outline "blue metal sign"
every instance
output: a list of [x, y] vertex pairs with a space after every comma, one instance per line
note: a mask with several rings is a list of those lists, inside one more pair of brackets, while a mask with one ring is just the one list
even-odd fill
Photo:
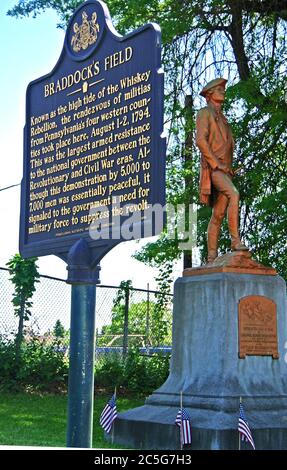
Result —
[[[159, 26], [148, 24], [123, 37], [113, 28], [107, 7], [102, 1], [86, 1], [75, 11], [67, 29], [64, 46], [58, 62], [51, 73], [28, 84], [26, 100], [26, 118], [24, 150], [24, 171], [22, 183], [20, 237], [20, 252], [25, 257], [55, 254], [66, 260], [68, 251], [79, 239], [84, 239], [90, 248], [98, 250], [98, 259], [113, 246], [123, 240], [155, 234], [157, 230], [152, 223], [152, 212], [148, 211], [155, 204], [165, 205], [165, 140], [162, 135], [163, 129], [163, 72], [161, 68], [161, 43]], [[144, 226], [153, 228], [144, 231]]]

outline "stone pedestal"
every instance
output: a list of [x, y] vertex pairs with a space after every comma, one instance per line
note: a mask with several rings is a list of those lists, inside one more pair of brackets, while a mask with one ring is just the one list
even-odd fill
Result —
[[[286, 287], [283, 279], [273, 274], [247, 274], [235, 272], [221, 272], [200, 273], [196, 272], [178, 279], [175, 284], [173, 327], [173, 346], [169, 377], [165, 383], [148, 398], [144, 406], [120, 414], [115, 422], [114, 439], [117, 443], [145, 449], [180, 449], [178, 428], [174, 423], [180, 403], [180, 392], [183, 391], [183, 406], [187, 408], [191, 417], [193, 440], [191, 449], [238, 449], [238, 430], [239, 398], [242, 397], [243, 404], [257, 449], [287, 449], [287, 346]], [[278, 347], [279, 358], [275, 359], [271, 356], [248, 355], [243, 359], [239, 359], [238, 318], [238, 305], [242, 298], [255, 295], [268, 297], [276, 304]]]

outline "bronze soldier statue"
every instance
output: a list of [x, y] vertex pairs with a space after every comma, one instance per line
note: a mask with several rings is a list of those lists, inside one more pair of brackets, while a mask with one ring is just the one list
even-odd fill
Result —
[[208, 262], [213, 262], [218, 255], [218, 240], [222, 221], [227, 211], [229, 232], [231, 237], [231, 249], [234, 251], [249, 250], [241, 241], [239, 234], [239, 194], [232, 181], [234, 174], [232, 167], [234, 144], [232, 133], [229, 125], [221, 110], [222, 105], [225, 97], [225, 87], [227, 80], [221, 78], [217, 78], [208, 83], [202, 90], [200, 95], [204, 96], [207, 102], [207, 106], [201, 109], [198, 113], [196, 125], [197, 132], [196, 137], [196, 143], [201, 152], [200, 199], [202, 203], [213, 207], [212, 216], [209, 223], [207, 236], [208, 246]]

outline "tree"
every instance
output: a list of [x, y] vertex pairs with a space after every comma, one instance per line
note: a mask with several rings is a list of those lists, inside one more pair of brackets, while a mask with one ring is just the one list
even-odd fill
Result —
[[[110, 325], [103, 326], [101, 337], [101, 344], [109, 344], [110, 336], [119, 337], [119, 341], [113, 342], [113, 346], [123, 344], [124, 350], [127, 348], [129, 336], [129, 344], [158, 346], [171, 340], [171, 313], [168, 304], [169, 297], [167, 298], [164, 292], [158, 294], [157, 303], [149, 300], [131, 303], [134, 291], [130, 280], [126, 281], [122, 281], [117, 292], [112, 311], [112, 321]], [[132, 336], [136, 336], [135, 340], [130, 341]]]
[[[232, 125], [236, 143], [235, 165], [244, 166], [244, 176], [235, 181], [241, 195], [241, 224], [243, 238], [260, 261], [266, 264], [273, 264], [287, 280], [287, 252], [286, 248], [287, 220], [286, 198], [287, 190], [287, 161], [286, 157], [287, 131], [287, 105], [284, 98], [286, 84], [287, 0], [132, 0], [128, 2], [121, 0], [109, 0], [109, 8], [118, 30], [124, 33], [154, 19], [161, 25], [163, 36], [163, 59], [166, 76], [165, 124], [168, 134], [167, 179], [168, 200], [172, 203], [198, 203], [198, 172], [199, 154], [193, 143], [194, 119], [197, 109], [202, 105], [198, 99], [200, 89], [208, 80], [217, 76], [225, 76], [230, 81], [224, 109]], [[80, 1], [23, 0], [8, 13], [17, 17], [31, 14], [36, 15], [48, 8], [54, 8], [60, 16], [60, 26], [64, 27], [69, 16]], [[157, 243], [147, 244], [144, 250], [138, 255], [138, 259], [158, 264], [162, 252], [166, 261], [171, 260], [180, 255], [177, 240], [171, 242], [164, 234]], [[206, 232], [210, 209], [202, 206], [198, 212], [198, 239], [202, 260], [206, 259]], [[220, 241], [220, 250], [224, 252], [230, 244], [226, 225]], [[192, 104], [191, 119], [186, 120], [186, 99], [188, 95]], [[186, 158], [186, 135], [190, 135], [188, 151], [192, 158]]]
[[[166, 345], [170, 343], [171, 339], [171, 311], [166, 308], [164, 316], [158, 322], [157, 313], [157, 306], [156, 302], [141, 301], [136, 303], [131, 304], [128, 314], [129, 338], [129, 344], [141, 346], [149, 344], [149, 346]], [[101, 344], [106, 344], [111, 340], [111, 336], [120, 336], [120, 341], [114, 342], [112, 346], [122, 344], [122, 337], [124, 329], [124, 314], [123, 309], [119, 306], [114, 306], [112, 312], [112, 324], [103, 326], [101, 336]], [[131, 337], [135, 335], [135, 337], [131, 342]], [[147, 319], [148, 321], [148, 328], [147, 325]]]
[[16, 362], [19, 362], [21, 345], [23, 338], [24, 321], [28, 320], [31, 314], [31, 308], [33, 304], [31, 299], [36, 289], [35, 283], [38, 282], [40, 276], [38, 272], [38, 269], [36, 264], [37, 258], [33, 258], [23, 259], [20, 254], [15, 254], [9, 261], [7, 264], [11, 276], [11, 280], [14, 285], [14, 291], [12, 300], [15, 315], [19, 318], [18, 329], [15, 344], [16, 358]]
[[55, 324], [53, 328], [53, 334], [56, 339], [60, 341], [65, 337], [66, 331], [60, 320], [58, 319]]

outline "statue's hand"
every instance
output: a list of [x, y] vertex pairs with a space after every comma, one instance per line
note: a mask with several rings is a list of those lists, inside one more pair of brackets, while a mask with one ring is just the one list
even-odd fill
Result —
[[219, 163], [216, 168], [216, 170], [218, 170], [222, 171], [226, 174], [231, 174], [229, 175], [233, 176], [233, 172], [230, 168], [223, 164]]

